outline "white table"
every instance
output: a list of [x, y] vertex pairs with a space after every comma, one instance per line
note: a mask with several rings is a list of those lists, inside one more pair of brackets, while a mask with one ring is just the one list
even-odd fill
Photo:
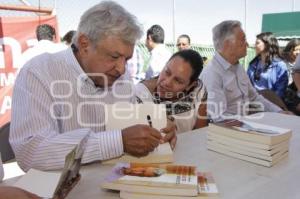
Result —
[[[280, 199], [286, 198], [291, 199], [300, 199], [300, 117], [286, 115], [275, 113], [264, 113], [261, 119], [255, 121], [268, 124], [272, 124], [281, 127], [288, 128], [293, 130], [293, 135], [291, 139], [289, 156], [270, 168], [265, 167], [230, 157], [210, 151], [206, 150], [206, 128], [201, 129], [178, 135], [178, 142], [175, 151], [175, 163], [196, 165], [198, 170], [207, 171], [212, 171], [220, 192], [221, 198], [236, 199], [234, 198], [245, 199], [257, 199], [261, 198]], [[99, 186], [111, 168], [110, 166], [104, 166], [99, 163], [94, 163], [83, 167], [81, 171], [82, 177], [78, 184], [70, 193], [67, 198], [72, 199], [80, 199], [119, 198], [119, 194], [115, 192], [103, 190]], [[10, 185], [14, 180], [3, 182]]]

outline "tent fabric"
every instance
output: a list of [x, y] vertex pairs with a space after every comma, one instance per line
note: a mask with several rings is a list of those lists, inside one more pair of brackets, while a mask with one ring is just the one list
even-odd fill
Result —
[[284, 13], [263, 14], [262, 27], [262, 32], [273, 32], [273, 33], [277, 38], [282, 39], [300, 38], [300, 12], [288, 12]]

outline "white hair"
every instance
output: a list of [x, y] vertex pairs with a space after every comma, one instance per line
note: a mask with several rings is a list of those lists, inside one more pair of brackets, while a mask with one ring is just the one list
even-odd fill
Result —
[[234, 20], [226, 20], [228, 21], [224, 21], [215, 26], [212, 31], [213, 35], [213, 41], [215, 49], [218, 51], [222, 50], [224, 43], [226, 40], [233, 39], [234, 31], [234, 29], [238, 27], [241, 28], [241, 22]]
[[89, 38], [92, 44], [96, 45], [98, 41], [106, 37], [111, 35], [116, 36], [120, 38], [124, 41], [133, 44], [143, 35], [143, 30], [140, 23], [138, 22], [136, 17], [128, 12], [121, 6], [113, 1], [102, 1], [102, 2], [94, 6], [89, 9], [81, 16], [79, 25], [76, 33], [72, 40], [75, 45], [77, 45], [79, 36], [83, 34]]

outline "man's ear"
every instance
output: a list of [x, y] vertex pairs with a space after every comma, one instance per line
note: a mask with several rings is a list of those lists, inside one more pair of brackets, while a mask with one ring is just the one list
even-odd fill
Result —
[[90, 41], [86, 35], [82, 34], [80, 34], [80, 36], [78, 38], [78, 48], [79, 52], [81, 55], [85, 55], [88, 51], [89, 46], [91, 45], [90, 42]]

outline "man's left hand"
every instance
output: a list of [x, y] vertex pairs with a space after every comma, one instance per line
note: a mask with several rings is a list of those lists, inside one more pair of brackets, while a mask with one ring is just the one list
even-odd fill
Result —
[[159, 131], [161, 131], [161, 132], [166, 134], [161, 141], [161, 143], [169, 142], [172, 149], [174, 149], [176, 144], [177, 139], [176, 132], [177, 128], [175, 123], [174, 120], [175, 119], [167, 119], [167, 126]]

